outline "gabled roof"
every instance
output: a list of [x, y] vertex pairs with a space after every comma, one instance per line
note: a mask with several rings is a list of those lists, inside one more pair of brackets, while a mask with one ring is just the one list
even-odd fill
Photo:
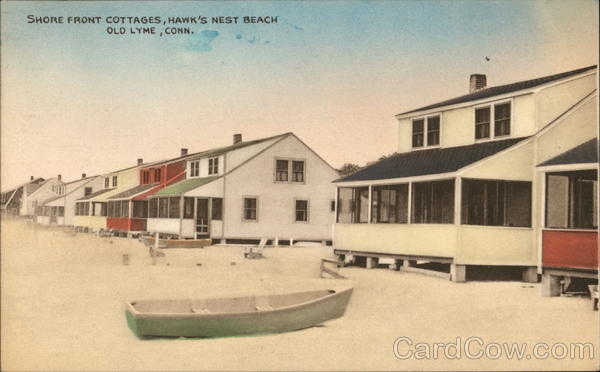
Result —
[[538, 167], [544, 166], [572, 164], [593, 163], [598, 163], [599, 159], [598, 154], [598, 138], [594, 138], [569, 150], [538, 165]]
[[91, 199], [95, 197], [114, 190], [114, 188], [109, 188], [107, 189], [103, 189], [90, 194], [81, 198], [77, 199], [78, 201], [87, 200]]
[[288, 132], [282, 134], [255, 140], [241, 142], [236, 144], [204, 151], [184, 156], [189, 160], [204, 158], [205, 157], [218, 155], [235, 150], [257, 144], [271, 140], [290, 135], [293, 133]]
[[454, 172], [458, 170], [510, 147], [530, 137], [521, 137], [502, 140], [478, 143], [471, 145], [415, 151], [393, 155], [367, 167], [355, 173], [337, 180], [333, 182], [341, 182], [375, 180], [401, 178]]
[[597, 65], [593, 65], [575, 70], [524, 81], [514, 83], [500, 86], [491, 87], [479, 90], [475, 92], [450, 99], [401, 113], [396, 115], [402, 115], [457, 104], [486, 98], [515, 92], [536, 87], [548, 83], [552, 82], [596, 69]]
[[159, 184], [147, 184], [145, 185], [139, 185], [120, 193], [115, 195], [108, 198], [109, 200], [114, 199], [130, 199], [152, 188], [157, 186]]
[[193, 178], [180, 181], [161, 190], [154, 194], [153, 196], [170, 196], [179, 195], [203, 185], [211, 182], [220, 176], [211, 176], [213, 177]]

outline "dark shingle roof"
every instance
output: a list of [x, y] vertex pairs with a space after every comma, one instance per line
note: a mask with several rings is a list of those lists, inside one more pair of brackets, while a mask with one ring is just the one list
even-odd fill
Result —
[[598, 139], [594, 138], [565, 152], [542, 163], [537, 166], [561, 165], [568, 164], [594, 163], [598, 163]]
[[389, 179], [446, 173], [453, 172], [517, 144], [528, 137], [521, 137], [495, 141], [478, 143], [472, 145], [415, 151], [393, 155], [344, 178], [339, 179], [333, 182], [359, 181]]
[[76, 200], [88, 200], [95, 197], [99, 195], [101, 195], [107, 192], [114, 190], [114, 188], [110, 188], [108, 189], [103, 189], [78, 199]]
[[415, 109], [398, 114], [398, 115], [402, 115], [457, 104], [481, 99], [510, 93], [531, 88], [565, 78], [596, 69], [596, 65], [583, 68], [562, 73], [524, 81], [509, 84], [505, 85], [486, 88], [469, 94], [457, 97], [440, 102]]
[[129, 199], [134, 197], [158, 185], [156, 184], [149, 184], [145, 185], [139, 185], [120, 193], [108, 198], [109, 199]]

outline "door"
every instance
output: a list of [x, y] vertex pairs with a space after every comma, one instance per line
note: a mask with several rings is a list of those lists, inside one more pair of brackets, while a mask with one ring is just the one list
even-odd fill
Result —
[[206, 198], [197, 198], [196, 212], [196, 238], [205, 238], [209, 237], [209, 200]]

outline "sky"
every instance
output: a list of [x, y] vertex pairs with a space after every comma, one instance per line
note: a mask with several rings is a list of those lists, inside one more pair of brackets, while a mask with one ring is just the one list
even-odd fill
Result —
[[[51, 177], [61, 174], [66, 181], [89, 175], [101, 174], [134, 165], [138, 157], [151, 162], [178, 156], [181, 147], [194, 152], [230, 144], [234, 133], [241, 133], [246, 141], [292, 131], [335, 168], [346, 162], [362, 164], [397, 150], [397, 113], [467, 93], [470, 73], [487, 74], [488, 87], [558, 73], [598, 63], [598, 0], [509, 1], [226, 1], [136, 2], [132, 1], [48, 2], [1, 2], [1, 189], [25, 182], [31, 176]], [[160, 17], [161, 23], [171, 17], [207, 17], [207, 24], [107, 24], [114, 17]], [[100, 17], [99, 24], [68, 24], [68, 17]], [[277, 17], [277, 23], [243, 23], [244, 16]], [[63, 17], [63, 23], [28, 23], [29, 17]], [[187, 27], [193, 34], [164, 35], [166, 27]], [[212, 17], [240, 17], [237, 23], [212, 23]], [[135, 28], [154, 26], [155, 34], [140, 34]]]

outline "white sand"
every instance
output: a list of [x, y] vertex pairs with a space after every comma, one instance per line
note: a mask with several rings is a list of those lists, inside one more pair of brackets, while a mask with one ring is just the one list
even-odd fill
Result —
[[[474, 282], [456, 284], [440, 279], [382, 269], [342, 268], [355, 290], [345, 316], [321, 326], [278, 335], [213, 339], [167, 339], [139, 340], [127, 327], [124, 314], [124, 301], [152, 298], [175, 298], [270, 293], [339, 285], [339, 280], [318, 278], [320, 257], [331, 256], [331, 247], [283, 248], [265, 249], [267, 259], [249, 261], [242, 258], [243, 247], [167, 250], [166, 264], [153, 266], [145, 248], [135, 240], [120, 238], [100, 238], [86, 233], [71, 237], [61, 231], [26, 227], [22, 221], [2, 221], [1, 262], [2, 267], [1, 352], [2, 370], [286, 370], [380, 370], [593, 369], [598, 365], [598, 312], [592, 312], [589, 299], [582, 298], [541, 298], [539, 286], [516, 282]], [[449, 360], [442, 357], [436, 360], [396, 359], [393, 353], [393, 341], [400, 336], [410, 337], [414, 342], [452, 342], [458, 337], [476, 336], [487, 342], [549, 343], [590, 342], [595, 344], [595, 359], [499, 360]], [[122, 256], [130, 254], [130, 266], [122, 266]]]

